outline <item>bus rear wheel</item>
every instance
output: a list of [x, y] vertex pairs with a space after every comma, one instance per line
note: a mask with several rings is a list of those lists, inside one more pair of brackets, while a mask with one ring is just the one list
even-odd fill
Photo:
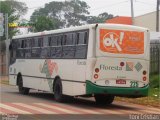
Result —
[[54, 97], [57, 102], [64, 102], [64, 96], [62, 92], [62, 84], [60, 79], [58, 79], [55, 81], [54, 88]]
[[112, 104], [112, 103], [114, 100], [114, 96], [112, 95], [106, 95], [96, 94], [94, 97], [96, 101], [97, 104], [102, 105], [107, 105]]
[[18, 85], [19, 93], [25, 95], [29, 94], [29, 88], [27, 88], [23, 87], [23, 81], [22, 76], [19, 76], [18, 79]]

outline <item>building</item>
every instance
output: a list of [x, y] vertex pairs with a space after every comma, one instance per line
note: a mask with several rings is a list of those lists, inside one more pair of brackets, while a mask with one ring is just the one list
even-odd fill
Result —
[[[135, 17], [134, 20], [134, 25], [148, 28], [151, 30], [149, 31], [156, 31], [156, 11], [149, 13], [139, 16]], [[158, 28], [159, 26], [159, 31], [160, 29], [160, 22]], [[159, 12], [159, 18], [160, 16], [160, 10]], [[160, 21], [160, 18], [159, 19]]]
[[[110, 23], [123, 24], [127, 24], [132, 25], [132, 23], [134, 24], [133, 25], [142, 27], [146, 27], [147, 28], [151, 30], [149, 31], [156, 31], [156, 11], [149, 13], [135, 17], [133, 22], [132, 19], [131, 17], [118, 16], [114, 18], [107, 20], [106, 19], [106, 23]], [[160, 22], [159, 24], [159, 31], [160, 29]], [[160, 10], [159, 12], [159, 18], [160, 16]], [[160, 21], [160, 18], [159, 19]]]

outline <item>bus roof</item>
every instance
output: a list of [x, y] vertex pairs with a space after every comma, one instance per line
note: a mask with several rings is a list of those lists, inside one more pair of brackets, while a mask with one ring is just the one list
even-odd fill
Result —
[[107, 27], [108, 25], [108, 27], [112, 26], [114, 28], [118, 28], [116, 27], [131, 29], [129, 28], [142, 30], [144, 31], [148, 30], [148, 29], [141, 27], [129, 25], [117, 24], [112, 24], [102, 23], [100, 24], [91, 24], [79, 26], [66, 28], [59, 29], [47, 31], [40, 32], [34, 33], [25, 34], [23, 35], [13, 36], [13, 39], [25, 38], [30, 37], [48, 35], [58, 33], [60, 33], [72, 31], [76, 31], [85, 29], [89, 29], [95, 27], [97, 25], [103, 27], [103, 26]]

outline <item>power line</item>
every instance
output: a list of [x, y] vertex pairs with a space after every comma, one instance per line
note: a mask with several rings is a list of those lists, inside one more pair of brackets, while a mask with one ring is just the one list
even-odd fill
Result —
[[150, 3], [142, 2], [137, 0], [134, 2], [136, 2], [147, 5], [152, 6], [157, 6], [155, 5]]

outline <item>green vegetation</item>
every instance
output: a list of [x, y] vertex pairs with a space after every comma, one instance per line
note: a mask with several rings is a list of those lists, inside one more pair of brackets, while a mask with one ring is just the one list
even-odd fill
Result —
[[151, 74], [150, 77], [150, 87], [153, 88], [159, 88], [160, 86], [160, 75], [156, 74]]
[[[0, 1], [0, 12], [4, 14], [7, 13], [8, 13], [8, 22], [11, 23], [17, 22], [22, 15], [26, 14], [28, 8], [27, 7], [25, 3], [13, 0], [6, 0], [4, 1]], [[13, 36], [19, 31], [15, 28], [9, 28], [9, 38], [13, 38], [11, 37]], [[5, 36], [3, 36], [0, 40], [5, 40]]]
[[[99, 23], [103, 23], [108, 19], [114, 18], [113, 17], [113, 15], [106, 12], [102, 13], [97, 16], [91, 16], [88, 10], [90, 8], [85, 1], [79, 0], [68, 0], [60, 2], [56, 1], [53, 1], [49, 3], [46, 3], [44, 8], [40, 8], [35, 10], [30, 18], [30, 22], [35, 24], [34, 25], [32, 29], [31, 27], [30, 31], [35, 32], [45, 31], [44, 30], [43, 26], [45, 26], [45, 30], [49, 30], [53, 29], [62, 28], [73, 26], [79, 26], [84, 24]], [[40, 16], [43, 16], [43, 23], [42, 23], [41, 19]], [[47, 21], [52, 21], [52, 25], [48, 25], [51, 24], [51, 23]], [[45, 24], [43, 25], [41, 24]]]
[[153, 74], [151, 75], [150, 76], [150, 83], [149, 96], [155, 98], [156, 99], [160, 99], [160, 75], [158, 74]]
[[117, 97], [116, 100], [127, 102], [139, 104], [150, 106], [159, 107], [160, 109], [160, 75], [158, 74], [154, 74], [150, 75], [150, 85], [149, 90], [148, 97], [137, 98], [133, 99], [134, 98], [129, 98]]

